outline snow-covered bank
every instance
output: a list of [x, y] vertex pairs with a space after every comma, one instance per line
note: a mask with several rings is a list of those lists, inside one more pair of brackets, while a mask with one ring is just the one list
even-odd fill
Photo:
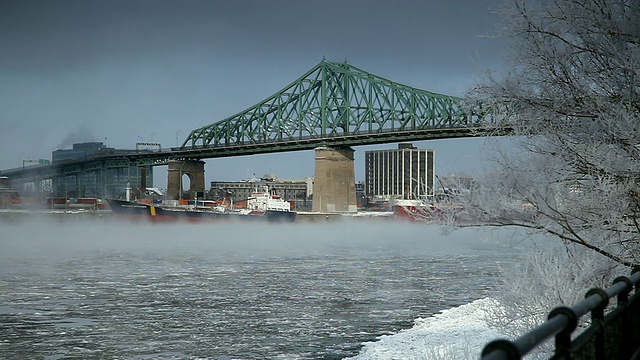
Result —
[[383, 336], [374, 342], [365, 343], [359, 355], [351, 358], [358, 360], [418, 359], [478, 359], [483, 348], [487, 343], [497, 338], [503, 337], [498, 330], [490, 327], [485, 320], [487, 308], [498, 306], [495, 300], [486, 297], [458, 307], [445, 310], [428, 318], [418, 318], [411, 329], [403, 330], [396, 334]]

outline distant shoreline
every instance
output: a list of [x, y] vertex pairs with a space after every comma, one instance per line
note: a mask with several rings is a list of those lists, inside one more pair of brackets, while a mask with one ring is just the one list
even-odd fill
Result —
[[[32, 217], [45, 218], [75, 219], [80, 218], [98, 218], [102, 217], [109, 218], [115, 218], [114, 214], [109, 210], [75, 209], [0, 209], [0, 222], [4, 221], [25, 220]], [[297, 212], [297, 216], [294, 223], [327, 222], [339, 221], [344, 219], [367, 220], [378, 220], [385, 221], [394, 219], [393, 213], [389, 212], [369, 212], [347, 213], [329, 213], [307, 212]]]

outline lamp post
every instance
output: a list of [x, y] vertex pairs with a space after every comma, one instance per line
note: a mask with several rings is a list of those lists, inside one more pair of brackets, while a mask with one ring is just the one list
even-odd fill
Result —
[[151, 140], [149, 141], [153, 142], [153, 138], [156, 133], [155, 132], [151, 134]]
[[176, 134], [175, 138], [176, 140], [176, 147], [180, 146], [179, 145], [178, 138], [178, 136], [181, 131], [177, 131]]

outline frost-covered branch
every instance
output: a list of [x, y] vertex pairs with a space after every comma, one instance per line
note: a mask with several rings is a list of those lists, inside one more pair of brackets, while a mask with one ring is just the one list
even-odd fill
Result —
[[512, 70], [500, 78], [490, 78], [471, 92], [471, 100], [489, 111], [487, 129], [507, 125], [513, 130], [515, 147], [496, 152], [496, 170], [465, 206], [466, 214], [480, 222], [523, 227], [548, 233], [626, 266], [640, 263], [640, 197], [637, 190], [640, 186], [640, 28], [640, 0], [616, 0], [577, 1], [557, 0], [539, 1], [513, 0], [503, 11], [505, 15], [504, 34], [513, 40]]

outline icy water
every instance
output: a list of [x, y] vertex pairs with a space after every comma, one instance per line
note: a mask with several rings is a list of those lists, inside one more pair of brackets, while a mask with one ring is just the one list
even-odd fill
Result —
[[446, 235], [438, 227], [385, 221], [345, 221], [327, 224], [300, 224], [276, 225], [261, 224], [169, 225], [137, 224], [98, 219], [89, 221], [18, 222], [0, 225], [0, 358], [11, 359], [339, 359], [358, 355], [364, 342], [376, 341], [379, 336], [411, 328], [415, 319], [486, 297], [493, 288], [498, 264], [514, 261], [516, 252], [507, 236], [490, 231], [462, 230]]

